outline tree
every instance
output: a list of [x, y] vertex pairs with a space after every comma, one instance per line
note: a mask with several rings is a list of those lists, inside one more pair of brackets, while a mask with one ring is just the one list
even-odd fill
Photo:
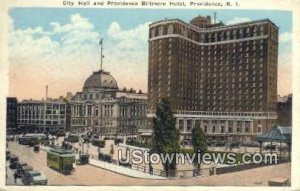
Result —
[[[191, 142], [193, 147], [194, 153], [200, 152], [202, 156], [207, 150], [207, 142], [206, 137], [201, 127], [200, 126], [196, 126], [192, 131], [192, 138]], [[197, 153], [194, 161], [194, 165], [198, 173], [200, 172], [201, 159], [200, 158], [198, 162], [198, 155]]]
[[[176, 121], [173, 115], [170, 104], [169, 100], [167, 98], [163, 98], [159, 104], [158, 104], [156, 113], [156, 117], [153, 118], [153, 145], [152, 152], [165, 155], [166, 154], [174, 154], [179, 152], [180, 151], [179, 140], [179, 133], [178, 129], [176, 129], [175, 125]], [[170, 161], [166, 161], [166, 162], [167, 163], [163, 164], [165, 172], [167, 177], [176, 175], [174, 173], [176, 169], [176, 161], [174, 156], [174, 160]]]

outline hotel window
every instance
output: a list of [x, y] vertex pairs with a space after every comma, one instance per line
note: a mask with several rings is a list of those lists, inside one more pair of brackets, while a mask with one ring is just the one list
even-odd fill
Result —
[[163, 35], [163, 27], [161, 27], [163, 26], [159, 27], [159, 36]]
[[260, 27], [260, 31], [263, 31], [264, 27], [264, 26], [261, 25]]
[[186, 29], [184, 29], [183, 34], [186, 38], [188, 35], [188, 30]]
[[260, 64], [260, 68], [263, 68], [263, 64]]
[[169, 25], [168, 28], [168, 34], [173, 34], [173, 25]]
[[151, 37], [155, 37], [155, 29], [152, 29], [151, 32]]

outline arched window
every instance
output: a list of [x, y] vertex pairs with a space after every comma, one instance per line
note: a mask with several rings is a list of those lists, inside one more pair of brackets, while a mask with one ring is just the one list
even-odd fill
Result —
[[262, 133], [262, 127], [259, 125], [257, 128], [257, 132], [260, 133]]

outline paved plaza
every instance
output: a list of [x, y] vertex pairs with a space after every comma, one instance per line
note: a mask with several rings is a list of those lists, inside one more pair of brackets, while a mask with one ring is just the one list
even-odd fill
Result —
[[[287, 163], [248, 170], [226, 174], [206, 177], [197, 177], [185, 179], [173, 179], [163, 180], [145, 179], [129, 177], [121, 174], [90, 165], [76, 166], [73, 174], [69, 175], [64, 175], [46, 166], [46, 152], [42, 150], [38, 153], [33, 152], [32, 147], [21, 145], [14, 142], [10, 142], [7, 147], [12, 153], [17, 155], [21, 160], [26, 162], [35, 169], [45, 174], [48, 179], [48, 185], [156, 185], [198, 185], [231, 186], [267, 186], [269, 179], [276, 177], [284, 177], [290, 180], [291, 164]], [[8, 169], [7, 185], [14, 185], [11, 169]], [[16, 184], [21, 185], [19, 178]]]

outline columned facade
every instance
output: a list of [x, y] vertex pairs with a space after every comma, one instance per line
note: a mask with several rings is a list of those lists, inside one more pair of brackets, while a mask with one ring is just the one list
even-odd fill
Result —
[[136, 136], [138, 129], [144, 129], [146, 126], [146, 119], [147, 95], [141, 92], [136, 92], [134, 89], [126, 90], [127, 89], [119, 90], [117, 83], [110, 73], [100, 70], [101, 71], [94, 72], [84, 83], [83, 91], [76, 94], [71, 100], [71, 126], [73, 131], [81, 132], [88, 131], [92, 131], [99, 134], [101, 136], [113, 137]]

